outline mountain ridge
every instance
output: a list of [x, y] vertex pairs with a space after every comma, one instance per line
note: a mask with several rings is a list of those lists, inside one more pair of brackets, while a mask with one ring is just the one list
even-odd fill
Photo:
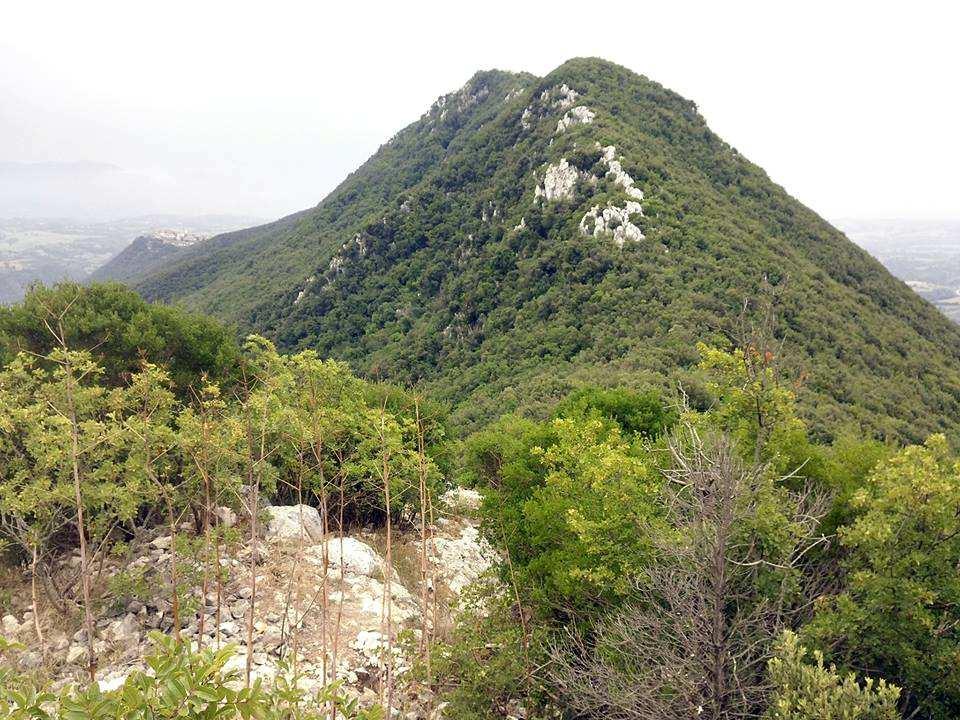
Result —
[[566, 62], [543, 78], [492, 71], [475, 74], [463, 88], [438, 100], [421, 118], [399, 132], [317, 206], [268, 225], [208, 240], [137, 285], [147, 297], [204, 310], [272, 337], [285, 349], [311, 348], [348, 360], [365, 375], [420, 384], [453, 404], [455, 421], [470, 427], [508, 410], [541, 413], [572, 387], [583, 383], [696, 386], [696, 341], [724, 342], [745, 298], [756, 294], [763, 276], [779, 289], [781, 334], [806, 382], [797, 390], [806, 415], [827, 436], [854, 422], [878, 434], [915, 439], [935, 429], [955, 431], [960, 404], [960, 332], [813, 211], [805, 207], [709, 129], [694, 103], [618, 65], [589, 57]]

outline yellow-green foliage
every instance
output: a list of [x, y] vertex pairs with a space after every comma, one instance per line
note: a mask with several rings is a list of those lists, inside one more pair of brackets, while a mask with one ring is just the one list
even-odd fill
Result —
[[341, 693], [337, 684], [311, 695], [298, 688], [295, 677], [281, 677], [269, 687], [258, 680], [248, 688], [242, 685], [238, 671], [228, 671], [225, 667], [233, 652], [233, 645], [217, 651], [208, 649], [192, 652], [187, 644], [154, 632], [155, 651], [144, 660], [150, 670], [133, 672], [119, 689], [103, 693], [96, 683], [83, 687], [68, 687], [58, 695], [37, 690], [28, 683], [0, 686], [0, 717], [16, 720], [52, 720], [57, 717], [72, 720], [173, 720], [179, 718], [203, 718], [211, 720], [322, 720], [329, 717], [328, 709], [335, 707], [338, 716], [348, 720], [383, 720], [383, 711], [378, 706], [364, 711]]
[[902, 686], [910, 708], [920, 707], [922, 717], [944, 720], [957, 717], [960, 710], [960, 580], [960, 468], [942, 436], [933, 436], [923, 445], [906, 448], [878, 466], [866, 484], [853, 495], [852, 506], [856, 519], [839, 529], [840, 541], [846, 555], [846, 587], [836, 596], [823, 603], [804, 636], [827, 651], [830, 658], [847, 667], [869, 667]]
[[533, 449], [547, 470], [543, 485], [525, 505], [525, 518], [530, 534], [529, 540], [538, 550], [539, 559], [532, 567], [545, 598], [562, 604], [561, 598], [569, 598], [573, 603], [625, 595], [640, 577], [653, 555], [652, 542], [663, 529], [658, 521], [659, 477], [650, 467], [650, 460], [631, 455], [629, 443], [622, 438], [617, 427], [605, 430], [600, 419], [557, 419], [551, 424], [558, 440], [552, 447]]
[[[180, 518], [191, 508], [199, 518], [201, 506], [239, 505], [240, 487], [252, 469], [266, 496], [285, 501], [316, 503], [324, 496], [344, 497], [343, 516], [347, 522], [382, 520], [387, 512], [415, 511], [419, 502], [418, 430], [412, 407], [391, 411], [368, 401], [368, 385], [354, 377], [343, 363], [322, 360], [310, 351], [282, 357], [268, 341], [252, 336], [245, 345], [238, 374], [244, 376], [245, 387], [224, 398], [218, 385], [210, 381], [191, 391], [192, 400], [179, 400], [167, 371], [146, 361], [121, 387], [102, 384], [102, 369], [88, 352], [56, 348], [42, 358], [20, 352], [0, 373], [0, 534], [29, 559], [37, 548], [39, 567], [50, 567], [58, 550], [73, 546], [77, 537], [73, 480], [71, 416], [76, 413], [78, 473], [88, 539], [98, 544], [115, 527], [132, 531], [136, 521], [153, 506], [166, 523], [171, 512]], [[376, 476], [385, 456], [390, 462], [391, 508], [384, 508], [382, 483]], [[424, 461], [425, 481], [436, 492], [443, 478], [429, 456]], [[426, 441], [435, 444], [442, 433], [437, 425]]]
[[897, 707], [901, 689], [882, 680], [877, 681], [869, 678], [860, 684], [853, 673], [840, 674], [834, 666], [826, 666], [821, 652], [815, 650], [811, 664], [808, 651], [793, 632], [786, 632], [783, 637], [775, 655], [768, 663], [770, 680], [773, 687], [771, 699], [764, 720], [896, 720], [900, 717]]

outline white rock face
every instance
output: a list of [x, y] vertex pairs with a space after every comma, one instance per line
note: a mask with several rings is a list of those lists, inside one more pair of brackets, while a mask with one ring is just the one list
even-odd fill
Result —
[[467, 513], [474, 512], [479, 509], [483, 499], [481, 494], [475, 490], [458, 486], [448, 490], [441, 495], [440, 499], [452, 512]]
[[547, 201], [573, 200], [575, 187], [582, 173], [575, 167], [570, 165], [564, 157], [556, 164], [551, 164], [547, 166], [543, 182], [535, 187], [535, 199], [542, 198]]
[[65, 658], [65, 662], [69, 665], [78, 664], [86, 660], [88, 654], [88, 650], [86, 646], [78, 644], [75, 644], [70, 646]]
[[558, 122], [556, 132], [559, 133], [563, 132], [573, 125], [578, 124], [591, 124], [595, 117], [595, 113], [586, 106], [579, 106], [570, 108]]
[[339, 538], [328, 539], [325, 543], [311, 548], [308, 552], [308, 558], [313, 564], [322, 565], [324, 544], [326, 547], [328, 564], [331, 569], [339, 569], [342, 565], [344, 572], [370, 577], [378, 573], [382, 573], [384, 566], [384, 560], [371, 546], [352, 537], [343, 537], [341, 555], [341, 542]]
[[312, 283], [316, 280], [316, 277], [312, 275], [313, 276], [308, 277], [304, 286], [298, 293], [297, 297], [294, 301], [294, 305], [299, 304], [305, 295], [307, 290]]
[[167, 550], [172, 546], [173, 538], [169, 535], [163, 535], [152, 540], [150, 544], [154, 549]]
[[574, 106], [579, 95], [576, 91], [564, 84], [543, 91], [540, 96], [524, 109], [520, 121], [521, 127], [525, 130], [530, 130], [536, 122], [557, 110], [566, 111]]
[[616, 246], [622, 247], [628, 242], [636, 242], [644, 239], [644, 235], [638, 226], [632, 222], [632, 217], [644, 215], [639, 201], [644, 197], [642, 190], [636, 187], [634, 179], [623, 168], [613, 145], [602, 147], [597, 143], [596, 147], [602, 151], [601, 161], [607, 168], [605, 176], [622, 189], [629, 198], [622, 207], [611, 202], [602, 208], [595, 204], [582, 218], [579, 226], [581, 234], [587, 236], [599, 236], [610, 233]]
[[[640, 189], [635, 187], [633, 178], [623, 170], [621, 163], [617, 158], [615, 146], [610, 146], [600, 148], [603, 153], [601, 160], [607, 165], [608, 169], [606, 176], [611, 178], [615, 183], [623, 188], [627, 195], [638, 200], [642, 200], [644, 196]], [[597, 147], [600, 147], [598, 142]]]
[[121, 645], [125, 645], [138, 642], [140, 635], [140, 624], [137, 616], [132, 613], [129, 613], [121, 619], [113, 622], [108, 625], [104, 633], [104, 639]]
[[599, 236], [605, 233], [612, 233], [614, 243], [619, 247], [623, 247], [626, 242], [643, 240], [644, 236], [639, 228], [631, 222], [631, 215], [642, 215], [642, 209], [639, 203], [629, 200], [622, 209], [612, 204], [601, 209], [599, 205], [595, 205], [585, 214], [580, 223], [580, 233], [586, 236]]
[[470, 584], [476, 581], [482, 573], [489, 569], [497, 559], [497, 554], [485, 539], [480, 536], [477, 528], [468, 524], [461, 528], [459, 536], [453, 537], [436, 536], [428, 541], [428, 551], [439, 579], [443, 581], [451, 591], [458, 595]]
[[533, 113], [530, 107], [524, 108], [521, 118], [521, 127], [525, 130], [530, 130], [532, 127], [532, 121]]
[[123, 686], [129, 676], [129, 672], [117, 672], [109, 674], [105, 677], [98, 680], [97, 684], [101, 692], [104, 693], [110, 692], [118, 689]]
[[565, 110], [572, 107], [579, 95], [576, 91], [568, 87], [565, 83], [558, 87], [543, 92], [541, 98], [544, 102], [554, 98], [553, 106]]
[[12, 637], [20, 633], [21, 627], [16, 617], [10, 614], [8, 614], [3, 616], [2, 621], [1, 620], [3, 634], [9, 637]]
[[524, 88], [522, 86], [518, 86], [506, 94], [504, 98], [504, 102], [509, 102], [520, 95], [524, 92]]
[[270, 516], [265, 533], [268, 540], [298, 540], [302, 536], [305, 542], [314, 543], [323, 541], [323, 526], [317, 509], [307, 505], [294, 505], [292, 506], [272, 506], [266, 509]]
[[226, 506], [218, 506], [214, 512], [219, 524], [227, 528], [230, 528], [236, 525], [238, 519], [236, 513], [230, 508]]

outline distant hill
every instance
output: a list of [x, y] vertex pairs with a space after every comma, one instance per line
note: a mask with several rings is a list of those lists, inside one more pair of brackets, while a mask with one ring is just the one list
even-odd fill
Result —
[[128, 246], [132, 239], [164, 227], [187, 228], [184, 232], [206, 236], [247, 225], [257, 220], [247, 216], [213, 215], [191, 216], [160, 214], [131, 217], [108, 221], [92, 221], [75, 218], [0, 218], [0, 304], [14, 303], [21, 299], [27, 287], [35, 281], [49, 284], [64, 280], [83, 281]]
[[271, 336], [285, 349], [309, 348], [347, 360], [367, 376], [418, 384], [452, 404], [454, 421], [468, 428], [509, 410], [541, 414], [572, 387], [585, 383], [684, 386], [697, 396], [696, 341], [725, 342], [743, 303], [767, 276], [779, 295], [779, 320], [804, 412], [815, 432], [827, 437], [850, 422], [879, 434], [917, 440], [931, 431], [960, 429], [960, 331], [844, 235], [796, 200], [708, 128], [694, 103], [629, 70], [599, 59], [574, 59], [542, 78], [498, 71], [479, 72], [460, 90], [440, 98], [420, 119], [398, 133], [316, 207], [263, 226], [216, 237], [185, 249], [136, 285], [149, 298], [185, 304]]
[[163, 229], [138, 236], [134, 241], [106, 263], [91, 274], [90, 281], [102, 281], [113, 280], [128, 283], [157, 268], [182, 250], [210, 237], [207, 235], [175, 230]]

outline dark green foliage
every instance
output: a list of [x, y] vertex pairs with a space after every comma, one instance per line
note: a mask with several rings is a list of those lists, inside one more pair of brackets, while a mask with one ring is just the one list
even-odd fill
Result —
[[[764, 274], [780, 289], [779, 332], [793, 350], [800, 408], [816, 438], [827, 438], [852, 422], [874, 436], [918, 440], [935, 430], [954, 432], [960, 419], [960, 331], [835, 229], [802, 205], [708, 129], [693, 103], [626, 69], [597, 59], [575, 59], [541, 79], [499, 72], [481, 73], [391, 140], [317, 207], [268, 226], [222, 236], [190, 249], [189, 256], [139, 284], [145, 295], [204, 310], [275, 339], [282, 349], [316, 348], [321, 355], [345, 359], [362, 375], [422, 385], [423, 390], [452, 406], [451, 424], [473, 430], [508, 411], [545, 417], [559, 399], [578, 386], [674, 387], [679, 380], [696, 395], [695, 341], [717, 342], [734, 329], [742, 300], [755, 294]], [[610, 179], [580, 183], [574, 200], [538, 204], [532, 194], [547, 165], [565, 157], [579, 168], [597, 167], [596, 143], [613, 146], [644, 195], [644, 217], [636, 219], [648, 239], [618, 248], [606, 237], [581, 237], [578, 222], [591, 206], [624, 199]], [[580, 94], [575, 102], [596, 112], [595, 122], [555, 134], [562, 111], [539, 96], [564, 83]], [[528, 106], [537, 109], [525, 130], [520, 117]]]
[[624, 433], [630, 435], [638, 435], [651, 439], [659, 437], [677, 421], [677, 412], [666, 406], [659, 392], [653, 391], [639, 392], [621, 388], [612, 389], [590, 388], [583, 388], [574, 392], [558, 405], [554, 415], [561, 417], [592, 417], [606, 419], [615, 422]]
[[32, 288], [19, 305], [0, 308], [0, 366], [11, 360], [20, 350], [37, 355], [47, 355], [53, 347], [53, 337], [44, 322], [55, 323], [56, 315], [69, 307], [69, 317], [64, 323], [67, 343], [71, 348], [88, 350], [104, 371], [103, 379], [108, 385], [117, 386], [126, 383], [131, 375], [139, 370], [143, 360], [166, 367], [182, 398], [187, 396], [189, 386], [199, 389], [203, 375], [226, 386], [233, 382], [239, 351], [233, 331], [212, 318], [185, 312], [180, 309], [147, 303], [134, 292], [117, 283], [97, 284], [87, 287], [72, 283], [62, 283], [50, 288], [39, 286]]

